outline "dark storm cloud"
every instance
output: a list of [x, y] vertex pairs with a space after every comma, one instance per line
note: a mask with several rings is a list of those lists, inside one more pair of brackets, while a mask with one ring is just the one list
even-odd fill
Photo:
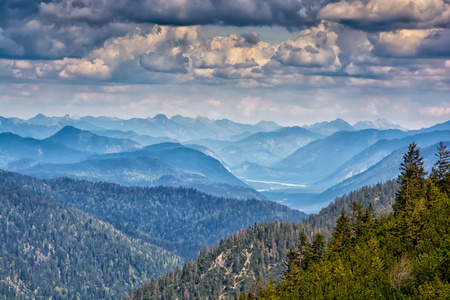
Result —
[[167, 0], [129, 0], [105, 1], [87, 0], [63, 1], [42, 4], [40, 10], [49, 16], [62, 20], [79, 21], [95, 23], [102, 22], [120, 21], [147, 22], [168, 25], [201, 25], [212, 24], [237, 26], [264, 25], [272, 26], [276, 25], [285, 27], [296, 28], [315, 23], [317, 11], [328, 1], [324, 0], [286, 0], [282, 1], [276, 0], [191, 0], [187, 1]]
[[[239, 26], [281, 26], [292, 29], [300, 28], [317, 23], [316, 15], [320, 8], [330, 1], [326, 0], [283, 0], [238, 0], [234, 1], [222, 0], [192, 0], [188, 1], [166, 0], [119, 0], [115, 1], [81, 0], [58, 0], [54, 1], [24, 0], [2, 0], [0, 4], [0, 57], [32, 59], [54, 59], [66, 57], [81, 57], [91, 50], [99, 46], [106, 40], [112, 37], [122, 36], [139, 26], [141, 30], [145, 30], [153, 24], [174, 25], [205, 25], [209, 24]], [[247, 43], [256, 43], [260, 38], [253, 33], [244, 33], [242, 37]]]
[[144, 68], [149, 71], [155, 72], [170, 73], [187, 73], [188, 71], [185, 64], [189, 63], [189, 58], [185, 57], [180, 53], [172, 56], [164, 54], [152, 52], [151, 53], [140, 55], [140, 66]]
[[450, 29], [444, 29], [444, 30], [433, 32], [428, 35], [423, 41], [418, 50], [419, 56], [432, 56], [436, 57], [437, 56], [450, 57]]
[[260, 38], [259, 34], [253, 31], [247, 31], [243, 33], [242, 32], [241, 36], [244, 40], [244, 42], [252, 45], [256, 45], [260, 40]]
[[409, 0], [398, 0], [394, 1], [390, 0], [340, 0], [342, 1], [330, 3], [323, 7], [318, 14], [318, 18], [326, 20], [334, 21], [367, 31], [388, 31], [400, 29], [418, 29], [441, 28], [450, 28], [450, 4], [448, 0], [429, 0], [425, 1]]

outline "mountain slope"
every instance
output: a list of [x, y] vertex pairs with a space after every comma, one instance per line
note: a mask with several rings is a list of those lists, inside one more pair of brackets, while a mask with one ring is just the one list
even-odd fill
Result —
[[173, 142], [175, 143], [179, 141], [166, 137], [161, 137], [157, 138], [147, 135], [140, 135], [133, 131], [128, 131], [126, 132], [118, 130], [97, 130], [91, 132], [93, 133], [102, 136], [119, 139], [123, 139], [132, 140], [144, 146], [161, 143], [168, 142]]
[[230, 143], [225, 147], [214, 150], [226, 161], [228, 165], [233, 166], [246, 162], [253, 162], [265, 166], [269, 166], [288, 156], [301, 147], [313, 141], [323, 137], [322, 135], [315, 133], [299, 127], [287, 127], [276, 131], [268, 132], [262, 132], [256, 133], [234, 143]]
[[60, 144], [79, 151], [99, 154], [110, 153], [114, 153], [139, 149], [143, 147], [139, 143], [126, 139], [119, 139], [100, 136], [87, 131], [70, 126], [66, 126], [55, 134], [45, 140], [56, 144]]
[[405, 133], [399, 130], [392, 130], [380, 131], [371, 129], [354, 132], [339, 132], [325, 138], [313, 142], [299, 149], [291, 155], [284, 159], [272, 168], [276, 170], [294, 174], [296, 180], [301, 184], [311, 184], [329, 174], [352, 157], [360, 152], [364, 149], [382, 139], [392, 139], [405, 136]]
[[20, 166], [14, 168], [12, 167], [18, 164], [10, 165], [10, 170], [17, 171], [23, 174], [29, 175], [41, 178], [48, 178], [67, 177], [95, 181], [105, 181], [130, 186], [154, 187], [161, 186], [186, 187], [194, 188], [212, 195], [229, 197], [239, 199], [264, 198], [258, 193], [249, 187], [243, 186], [243, 184], [233, 185], [213, 181], [203, 175], [194, 173], [179, 169], [160, 160], [144, 156], [133, 158], [116, 158], [94, 159], [72, 164], [38, 164], [32, 167], [20, 168]]
[[33, 191], [56, 201], [69, 204], [102, 220], [110, 223], [120, 230], [132, 236], [141, 238], [146, 241], [177, 253], [185, 258], [192, 259], [203, 246], [218, 242], [221, 237], [230, 234], [257, 222], [278, 220], [297, 221], [304, 219], [305, 214], [269, 201], [224, 199], [205, 194], [192, 189], [163, 187], [151, 188], [126, 187], [104, 182], [96, 182], [81, 181], [65, 178], [42, 180], [10, 172], [0, 171], [0, 184], [11, 186], [24, 186]]
[[134, 118], [127, 120], [105, 117], [93, 117], [89, 116], [80, 118], [79, 122], [84, 122], [103, 129], [110, 130], [133, 131], [141, 135], [148, 135], [156, 137], [166, 137], [182, 141], [186, 141], [207, 138], [227, 140], [230, 137], [249, 131], [253, 133], [263, 131], [281, 128], [278, 124], [271, 122], [261, 122], [255, 125], [243, 124], [237, 123], [226, 119], [222, 120], [213, 120], [203, 117], [191, 118], [179, 116], [175, 116], [169, 119], [165, 115], [159, 114], [152, 118], [149, 117], [145, 119], [139, 118]]
[[338, 119], [328, 122], [327, 121], [304, 126], [302, 127], [309, 130], [323, 135], [328, 136], [340, 131], [355, 131], [355, 128], [345, 121], [341, 119], [338, 118]]
[[248, 131], [253, 133], [263, 131], [272, 131], [281, 128], [276, 122], [261, 121], [254, 125], [237, 123], [226, 119], [218, 120], [214, 120], [203, 117], [190, 118], [177, 115], [169, 119], [172, 121], [189, 128], [198, 136], [192, 139], [201, 138], [205, 138], [223, 140], [229, 140], [231, 137]]
[[390, 122], [385, 119], [378, 119], [375, 121], [360, 121], [356, 123], [356, 124], [352, 126], [357, 130], [372, 129], [382, 130], [397, 129], [404, 131], [408, 131], [409, 130], [400, 126], [401, 125], [394, 124]]
[[159, 299], [163, 297], [170, 299], [232, 299], [242, 291], [248, 292], [254, 288], [255, 284], [266, 284], [271, 278], [276, 284], [282, 280], [285, 267], [284, 262], [290, 248], [295, 249], [299, 236], [303, 231], [310, 240], [316, 232], [320, 231], [329, 237], [342, 208], [349, 210], [349, 205], [354, 201], [363, 204], [366, 208], [371, 202], [377, 214], [390, 212], [398, 186], [395, 181], [390, 181], [384, 184], [364, 188], [337, 199], [318, 214], [309, 216], [304, 222], [290, 223], [284, 222], [278, 223], [274, 222], [261, 224], [255, 224], [248, 228], [221, 239], [219, 243], [209, 249], [201, 250], [194, 263], [186, 263], [183, 268], [170, 272], [161, 278], [152, 280], [141, 287], [135, 289], [127, 299], [131, 300], [144, 299]]
[[41, 138], [45, 138], [57, 132], [60, 128], [56, 126], [50, 126], [30, 124], [24, 120], [17, 118], [6, 118], [0, 116], [0, 132], [9, 132], [25, 137]]
[[450, 121], [448, 121], [446, 122], [440, 123], [427, 128], [423, 128], [419, 130], [415, 131], [416, 132], [420, 133], [427, 132], [431, 132], [439, 130], [450, 130]]
[[[368, 170], [352, 177], [336, 185], [322, 193], [319, 198], [325, 203], [329, 202], [335, 197], [356, 189], [365, 185], [376, 184], [377, 182], [384, 181], [397, 177], [399, 173], [400, 164], [402, 161], [403, 154], [407, 151], [407, 146], [398, 149], [389, 155], [381, 161], [368, 169]], [[424, 159], [424, 166], [426, 171], [430, 172], [432, 167], [436, 161], [435, 153], [436, 153], [437, 144], [421, 149], [421, 154]], [[444, 142], [444, 144], [450, 146], [450, 142]]]
[[[325, 189], [337, 184], [351, 177], [363, 172], [383, 159], [398, 149], [409, 145], [414, 141], [420, 148], [428, 147], [441, 141], [448, 140], [450, 136], [450, 131], [433, 131], [435, 132], [421, 133], [413, 135], [409, 135], [401, 139], [381, 140], [365, 149], [340, 166], [332, 173], [313, 185], [315, 187]], [[373, 182], [368, 182], [361, 185], [373, 184]], [[388, 178], [381, 178], [384, 180]], [[396, 164], [399, 165], [400, 161]]]
[[56, 144], [43, 140], [38, 140], [31, 138], [24, 138], [12, 133], [0, 133], [0, 167], [5, 168], [7, 164], [17, 160], [26, 159], [42, 162], [66, 163], [80, 161], [89, 157], [89, 154], [68, 148], [62, 145]]
[[[9, 133], [0, 133], [0, 167], [26, 174], [49, 178], [62, 176], [99, 181], [108, 181], [127, 185], [154, 186], [162, 185], [191, 187], [219, 196], [230, 197], [242, 199], [254, 198], [263, 199], [264, 197], [230, 173], [207, 149], [202, 148], [197, 150], [174, 143], [166, 143], [149, 146], [133, 151], [131, 149], [142, 148], [139, 144], [131, 141], [103, 137], [71, 127], [66, 127], [46, 140], [37, 140], [30, 138], [25, 138]], [[86, 151], [97, 152], [131, 150], [129, 151], [99, 156], [65, 147], [67, 146]]]
[[[290, 252], [286, 263], [287, 267], [285, 279], [276, 287], [272, 284], [265, 288], [259, 286], [253, 290], [253, 294], [243, 295], [238, 299], [265, 299], [269, 300], [300, 299], [450, 299], [450, 275], [449, 271], [450, 261], [450, 233], [448, 229], [450, 225], [450, 204], [448, 187], [450, 171], [447, 167], [444, 179], [426, 179], [419, 175], [424, 183], [413, 186], [405, 184], [400, 187], [400, 191], [407, 189], [408, 193], [398, 195], [394, 204], [394, 213], [376, 218], [369, 212], [355, 205], [351, 214], [342, 212], [333, 231], [330, 243], [326, 244], [322, 237], [317, 234], [313, 243], [302, 242], [296, 249]], [[403, 173], [405, 181], [417, 179], [414, 172], [419, 172], [421, 168], [416, 166]], [[402, 202], [402, 197], [407, 199], [406, 203]]]
[[184, 170], [197, 174], [203, 175], [212, 181], [226, 183], [231, 185], [246, 186], [243, 182], [238, 179], [232, 174], [216, 159], [200, 151], [174, 143], [165, 143], [161, 144], [148, 146], [139, 151], [128, 154], [128, 153], [114, 155], [117, 156], [140, 155], [143, 153], [150, 157], [158, 159], [178, 168]]
[[142, 284], [144, 281], [168, 271], [181, 262], [181, 258], [153, 245], [128, 237], [110, 225], [75, 209], [39, 196], [23, 188], [0, 185], [0, 294], [9, 299], [77, 299], [115, 299], [128, 293], [134, 286]]

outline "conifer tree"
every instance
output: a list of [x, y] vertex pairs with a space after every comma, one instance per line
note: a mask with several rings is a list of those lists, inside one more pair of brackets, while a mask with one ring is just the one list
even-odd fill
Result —
[[325, 242], [325, 238], [323, 234], [319, 232], [316, 232], [314, 240], [311, 246], [311, 251], [313, 258], [313, 260], [317, 261], [324, 257], [325, 255], [325, 247], [326, 243]]
[[284, 263], [286, 267], [286, 269], [284, 272], [285, 281], [292, 291], [293, 287], [294, 288], [298, 272], [298, 253], [291, 248], [287, 254], [287, 258], [285, 262]]
[[350, 232], [351, 230], [349, 217], [348, 216], [343, 205], [340, 216], [336, 219], [336, 225], [333, 229], [331, 238], [331, 242], [329, 244], [329, 250], [332, 252], [340, 252], [345, 245], [350, 239]]
[[418, 203], [423, 197], [425, 182], [425, 177], [427, 173], [424, 169], [423, 164], [424, 164], [423, 159], [420, 155], [420, 151], [417, 147], [417, 144], [414, 142], [409, 145], [408, 152], [403, 157], [403, 161], [400, 168], [400, 174], [397, 180], [400, 185], [400, 188], [396, 196], [396, 203], [392, 206], [396, 214], [400, 213], [401, 214], [406, 213], [411, 214], [414, 210]]
[[308, 249], [310, 246], [310, 245], [307, 241], [307, 237], [305, 233], [303, 232], [301, 232], [299, 239], [299, 243], [297, 244], [298, 264], [299, 269], [303, 268], [305, 266], [304, 265], [303, 261], [307, 253]]
[[434, 155], [438, 156], [438, 160], [435, 164], [432, 170], [431, 178], [439, 188], [444, 188], [450, 186], [450, 179], [449, 175], [450, 169], [450, 152], [445, 144], [441, 141], [437, 147], [438, 153]]

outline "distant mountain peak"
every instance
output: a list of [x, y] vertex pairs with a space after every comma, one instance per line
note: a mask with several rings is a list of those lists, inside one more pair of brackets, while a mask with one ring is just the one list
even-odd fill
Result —
[[338, 118], [328, 123], [335, 123], [346, 124], [350, 125], [349, 123], [344, 120], [340, 118]]
[[68, 126], [65, 126], [60, 130], [56, 133], [55, 134], [55, 135], [68, 134], [79, 133], [83, 131], [84, 130], [82, 130], [70, 125], [66, 125]]
[[200, 116], [198, 116], [194, 119], [197, 120], [206, 121], [210, 121], [210, 119], [206, 117]]
[[262, 120], [255, 124], [255, 126], [267, 131], [274, 131], [280, 129], [281, 127], [279, 124], [273, 121], [268, 121]]
[[392, 129], [398, 129], [404, 131], [405, 131], [409, 130], [397, 124], [392, 123], [389, 121], [383, 118], [373, 121], [360, 121], [353, 126], [356, 130], [371, 129], [385, 130]]
[[325, 135], [330, 135], [336, 132], [341, 131], [353, 131], [356, 129], [344, 120], [340, 118], [337, 118], [337, 119], [330, 121], [319, 122], [311, 125], [306, 125], [302, 127], [311, 131]]
[[42, 118], [47, 116], [43, 115], [45, 114], [39, 113], [33, 118]]
[[46, 139], [52, 142], [61, 143], [67, 145], [66, 143], [69, 141], [73, 141], [77, 140], [82, 136], [86, 138], [88, 137], [91, 138], [95, 136], [97, 136], [88, 131], [82, 130], [77, 128], [73, 126], [69, 125], [65, 126], [53, 135]]
[[40, 113], [35, 116], [27, 120], [27, 121], [32, 123], [37, 122], [41, 122], [46, 121], [48, 117], [41, 113]]
[[153, 119], [161, 121], [165, 121], [168, 120], [167, 116], [163, 114], [159, 114], [155, 115]]
[[85, 152], [101, 154], [106, 153], [115, 153], [130, 150], [142, 149], [142, 145], [134, 141], [126, 139], [119, 139], [100, 136], [89, 131], [79, 129], [72, 126], [66, 126], [50, 137], [46, 139], [48, 141], [66, 146], [66, 147]]

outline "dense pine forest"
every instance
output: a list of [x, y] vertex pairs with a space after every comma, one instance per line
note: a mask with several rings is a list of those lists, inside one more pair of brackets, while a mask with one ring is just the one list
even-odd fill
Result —
[[226, 199], [205, 194], [193, 189], [165, 187], [149, 188], [127, 187], [103, 182], [97, 183], [64, 178], [49, 180], [43, 180], [0, 170], [0, 299], [117, 299], [129, 293], [135, 287], [140, 286], [149, 279], [161, 276], [195, 255], [202, 247], [216, 243], [223, 237], [257, 222], [279, 220], [298, 221], [304, 219], [305, 214], [270, 201]]
[[38, 194], [77, 208], [113, 225], [124, 233], [162, 247], [181, 256], [186, 259], [193, 259], [198, 251], [205, 245], [211, 245], [218, 242], [221, 238], [257, 222], [278, 220], [297, 221], [304, 219], [306, 214], [270, 201], [226, 199], [209, 195], [189, 188], [157, 187], [153, 188], [127, 187], [105, 182], [93, 182], [63, 178], [44, 180], [34, 178], [0, 170], [0, 183], [12, 186], [22, 186]]
[[393, 207], [393, 213], [376, 217], [370, 208], [363, 209], [362, 204], [355, 202], [351, 204], [349, 214], [343, 208], [332, 232], [331, 240], [327, 245], [321, 232], [315, 234], [312, 242], [308, 241], [306, 236], [302, 234], [296, 246], [289, 251], [285, 265], [284, 278], [281, 284], [275, 285], [271, 282], [264, 287], [260, 284], [255, 284], [252, 291], [240, 294], [239, 299], [382, 299], [450, 299], [450, 293], [450, 171], [450, 153], [442, 143], [438, 147], [438, 159], [428, 179], [423, 167], [423, 160], [414, 142], [404, 156], [398, 181], [400, 185]]
[[142, 284], [145, 280], [161, 275], [182, 262], [182, 258], [158, 247], [127, 236], [110, 225], [71, 207], [34, 194], [23, 188], [0, 185], [0, 299], [116, 299], [134, 287]]

